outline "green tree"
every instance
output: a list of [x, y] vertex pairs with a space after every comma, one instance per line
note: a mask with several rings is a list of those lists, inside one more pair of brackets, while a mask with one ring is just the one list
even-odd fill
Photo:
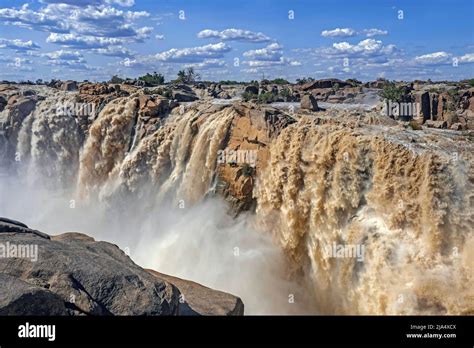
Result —
[[196, 73], [193, 67], [190, 67], [184, 70], [181, 70], [178, 72], [176, 82], [179, 83], [190, 84], [195, 82], [200, 79], [200, 74]]
[[119, 84], [123, 83], [124, 79], [123, 79], [116, 75], [113, 75], [109, 82], [110, 83], [115, 84]]
[[140, 81], [144, 81], [147, 85], [151, 85], [151, 86], [155, 85], [159, 85], [163, 84], [165, 80], [163, 75], [156, 72], [154, 72], [153, 75], [148, 73], [145, 75], [138, 78]]

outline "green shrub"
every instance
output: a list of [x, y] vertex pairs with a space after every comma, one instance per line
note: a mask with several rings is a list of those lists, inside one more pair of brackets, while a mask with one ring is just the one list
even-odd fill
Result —
[[393, 82], [389, 82], [387, 83], [386, 83], [382, 90], [379, 94], [383, 99], [390, 100], [396, 102], [402, 102], [405, 94], [404, 93], [403, 89], [398, 87]]
[[279, 78], [269, 81], [271, 84], [283, 85], [284, 84], [288, 84], [290, 83], [286, 80], [282, 78]]
[[290, 97], [291, 95], [291, 93], [289, 89], [287, 88], [282, 88], [279, 94], [280, 94], [281, 97], [285, 98], [285, 99]]
[[124, 79], [123, 79], [116, 75], [114, 75], [109, 81], [109, 83], [114, 84], [120, 84], [124, 82]]
[[306, 83], [314, 81], [314, 78], [308, 77], [310, 78], [306, 78], [296, 79], [296, 83], [300, 85], [306, 84]]
[[157, 74], [155, 71], [152, 75], [148, 73], [145, 75], [138, 78], [140, 81], [144, 81], [147, 85], [159, 85], [163, 84], [165, 80], [163, 75], [161, 74]]
[[156, 90], [155, 89], [155, 93], [169, 99], [173, 98], [172, 97], [172, 93], [170, 89], [164, 88], [160, 88]]
[[248, 177], [252, 176], [254, 172], [254, 168], [248, 164], [246, 163], [245, 162], [242, 166], [241, 171], [242, 169], [242, 174], [243, 176]]
[[275, 96], [270, 92], [265, 92], [258, 95], [258, 99], [257, 99], [259, 103], [270, 103], [274, 101], [275, 100]]
[[458, 90], [454, 88], [447, 91], [448, 95], [452, 98], [452, 103], [450, 103], [450, 106], [453, 112], [456, 108], [456, 105], [458, 105], [460, 101], [461, 97]]
[[244, 92], [242, 95], [242, 99], [245, 101], [249, 101], [253, 99], [258, 99], [258, 95], [250, 92]]

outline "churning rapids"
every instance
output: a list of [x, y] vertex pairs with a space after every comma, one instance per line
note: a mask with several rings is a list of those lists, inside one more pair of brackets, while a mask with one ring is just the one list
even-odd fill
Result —
[[[415, 131], [385, 124], [369, 111], [352, 115], [344, 112], [287, 115], [280, 110], [277, 117], [267, 110], [255, 115], [256, 108], [240, 101], [232, 105], [217, 105], [201, 101], [171, 111], [153, 131], [140, 132], [141, 122], [139, 96], [119, 97], [106, 102], [90, 125], [82, 128], [77, 118], [57, 114], [57, 103], [75, 99], [75, 93], [42, 89], [45, 98], [37, 102], [34, 109], [23, 118], [6, 109], [0, 115], [0, 119], [10, 126], [10, 131], [0, 136], [0, 215], [22, 221], [35, 228], [53, 233], [78, 231], [118, 244], [139, 265], [191, 280], [241, 297], [249, 314], [474, 314], [472, 283], [474, 247], [473, 141], [451, 132]], [[216, 187], [226, 181], [231, 188], [241, 178], [224, 173], [218, 160], [219, 151], [229, 148], [257, 150], [257, 166], [240, 191], [255, 203], [230, 214], [229, 194], [220, 195]], [[337, 254], [336, 249], [356, 244], [363, 253], [360, 258]], [[238, 132], [259, 135], [254, 139], [239, 140]], [[243, 198], [234, 193], [234, 201]]]

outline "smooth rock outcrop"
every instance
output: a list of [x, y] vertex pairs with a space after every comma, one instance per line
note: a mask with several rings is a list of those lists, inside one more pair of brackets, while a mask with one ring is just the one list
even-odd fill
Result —
[[259, 92], [259, 88], [257, 86], [253, 85], [249, 85], [244, 88], [244, 93], [258, 94]]
[[69, 80], [64, 82], [63, 82], [61, 86], [61, 90], [66, 91], [74, 91], [78, 90], [77, 82]]
[[[213, 290], [195, 283], [143, 269], [137, 265], [121, 250], [114, 244], [96, 240], [81, 233], [65, 233], [54, 237], [29, 228], [25, 225], [16, 221], [0, 217], [0, 315], [243, 315], [243, 305], [240, 299], [232, 295]], [[181, 293], [185, 293], [185, 301], [180, 301]]]
[[313, 111], [319, 111], [319, 106], [318, 108], [317, 100], [311, 95], [304, 95], [301, 99], [300, 105], [301, 109], [303, 109]]

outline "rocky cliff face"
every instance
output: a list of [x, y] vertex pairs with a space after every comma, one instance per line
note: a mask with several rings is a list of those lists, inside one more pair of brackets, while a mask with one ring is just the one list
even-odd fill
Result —
[[0, 315], [243, 315], [244, 308], [241, 300], [235, 296], [210, 289], [196, 283], [161, 274], [155, 271], [143, 269], [135, 264], [126, 254], [115, 245], [105, 242], [99, 242], [88, 236], [81, 233], [68, 233], [52, 236], [30, 229], [26, 225], [0, 217]]
[[[424, 121], [437, 121], [439, 125], [444, 123], [446, 126], [438, 128], [451, 128], [455, 130], [470, 129], [474, 129], [474, 88], [458, 91], [453, 89], [446, 91], [422, 91], [414, 94], [414, 100], [421, 105], [421, 113]], [[433, 123], [428, 122], [428, 125], [433, 125]]]
[[[307, 305], [320, 313], [380, 314], [464, 314], [474, 312], [469, 285], [472, 281], [472, 250], [474, 241], [473, 154], [472, 133], [461, 127], [465, 131], [439, 130], [397, 121], [376, 111], [329, 109], [316, 112], [310, 109], [279, 108], [237, 101], [221, 104], [206, 100], [178, 104], [162, 96], [130, 89], [127, 96], [101, 88], [97, 103], [101, 106], [85, 128], [80, 126], [80, 116], [65, 117], [52, 111], [57, 101], [86, 100], [86, 93], [39, 90], [35, 102], [31, 111], [19, 114], [8, 106], [0, 115], [9, 121], [3, 140], [10, 150], [5, 155], [10, 172], [20, 176], [31, 172], [38, 173], [49, 186], [67, 188], [69, 196], [84, 205], [104, 204], [125, 220], [135, 218], [138, 222], [157, 206], [195, 206], [204, 200], [224, 197], [234, 215], [244, 215], [260, 234], [270, 235], [286, 257], [285, 277], [295, 284], [304, 284], [307, 293], [312, 296]], [[419, 100], [445, 119], [450, 108], [449, 94], [438, 97], [436, 107], [429, 93]], [[336, 256], [334, 250], [345, 245], [357, 246], [364, 251], [360, 258]], [[306, 86], [305, 90], [334, 87], [333, 80]], [[460, 101], [467, 116], [471, 105], [464, 94]], [[360, 88], [351, 84], [343, 88]], [[229, 308], [228, 313], [240, 312]]]

